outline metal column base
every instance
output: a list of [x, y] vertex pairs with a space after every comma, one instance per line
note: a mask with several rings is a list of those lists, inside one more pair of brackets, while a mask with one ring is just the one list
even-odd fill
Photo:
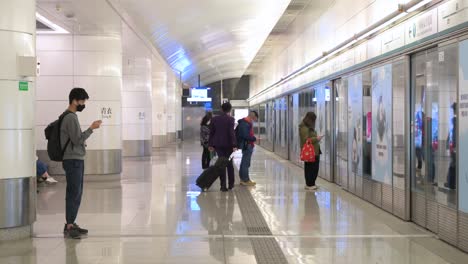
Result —
[[171, 133], [167, 133], [167, 141], [168, 143], [172, 143], [176, 142], [176, 132], [169, 132]]
[[123, 143], [123, 156], [126, 157], [138, 157], [151, 156], [152, 152], [152, 144], [151, 140], [124, 140]]
[[28, 178], [0, 179], [0, 240], [10, 240], [30, 237], [31, 233], [31, 225], [36, 219], [36, 177], [26, 177]]
[[166, 135], [154, 135], [152, 136], [153, 144], [153, 148], [159, 148], [164, 147], [167, 143], [167, 139]]
[[[97, 175], [120, 174], [122, 171], [122, 150], [118, 149], [113, 150], [88, 150], [86, 155], [85, 162], [85, 175]], [[52, 162], [49, 158], [46, 150], [38, 150], [37, 155], [40, 160], [48, 164], [49, 168], [48, 172], [52, 175], [65, 175], [61, 162]]]
[[31, 224], [26, 226], [11, 228], [4, 228], [0, 229], [0, 241], [7, 241], [18, 240], [26, 238], [30, 238], [32, 235], [32, 228]]

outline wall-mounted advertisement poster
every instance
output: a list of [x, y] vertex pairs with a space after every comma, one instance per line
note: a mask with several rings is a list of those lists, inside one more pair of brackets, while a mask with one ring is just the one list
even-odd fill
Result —
[[[468, 156], [468, 40], [467, 40], [460, 43], [459, 60], [460, 64], [459, 69], [459, 100], [458, 129], [459, 132], [458, 155], [460, 161]], [[468, 213], [468, 162], [459, 162], [458, 166], [459, 184], [459, 188], [458, 192], [459, 198], [459, 210], [465, 213]], [[454, 146], [455, 150], [456, 146]]]
[[362, 125], [363, 119], [362, 99], [363, 95], [362, 80], [362, 75], [363, 74], [359, 73], [348, 78], [348, 148], [348, 171], [356, 176], [362, 176]]
[[381, 182], [392, 185], [392, 68], [391, 64], [386, 65], [372, 70], [372, 158], [373, 162], [372, 171], [372, 179]]

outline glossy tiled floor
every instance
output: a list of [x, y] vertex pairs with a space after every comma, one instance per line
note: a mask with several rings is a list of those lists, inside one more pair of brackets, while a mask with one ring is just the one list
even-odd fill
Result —
[[[210, 192], [201, 194], [193, 183], [201, 171], [200, 160], [201, 151], [197, 144], [186, 143], [154, 151], [152, 158], [126, 159], [121, 178], [116, 176], [86, 177], [84, 197], [78, 223], [90, 229], [89, 237], [80, 241], [65, 240], [61, 233], [64, 216], [64, 183], [49, 187], [41, 187], [38, 199], [38, 218], [34, 228], [34, 238], [0, 244], [0, 264], [21, 263], [67, 264], [82, 263], [127, 263], [131, 264], [148, 263], [256, 263], [254, 251], [235, 196], [232, 192], [220, 194], [217, 182]], [[307, 192], [303, 190], [302, 170], [294, 165], [260, 149], [256, 149], [251, 176], [258, 182], [258, 186], [250, 190], [272, 232], [288, 261], [294, 263], [468, 263], [468, 255], [438, 240], [431, 234], [410, 223], [406, 223], [343, 191], [334, 185], [320, 181], [321, 189], [316, 192]]]

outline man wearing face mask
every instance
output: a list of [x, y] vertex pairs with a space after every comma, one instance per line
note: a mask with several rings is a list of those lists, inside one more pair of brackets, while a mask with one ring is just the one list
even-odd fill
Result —
[[94, 130], [100, 128], [102, 121], [94, 121], [88, 129], [82, 132], [76, 112], [82, 112], [85, 108], [85, 102], [90, 98], [84, 88], [73, 88], [69, 95], [69, 107], [64, 113], [64, 117], [61, 124], [60, 135], [60, 142], [64, 150], [63, 161], [63, 167], [65, 171], [67, 184], [66, 191], [66, 223], [64, 229], [64, 234], [71, 238], [78, 239], [83, 235], [87, 234], [88, 230], [81, 228], [75, 223], [80, 205], [83, 191], [84, 161], [86, 153], [86, 139], [90, 137]]

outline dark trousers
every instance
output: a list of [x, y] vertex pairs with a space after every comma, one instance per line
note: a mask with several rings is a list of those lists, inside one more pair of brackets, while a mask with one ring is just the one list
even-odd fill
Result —
[[211, 154], [208, 148], [209, 147], [203, 147], [202, 160], [202, 167], [203, 169], [207, 169], [209, 167], [211, 159]]
[[423, 152], [421, 147], [416, 147], [416, 152], [415, 150], [416, 154], [415, 152], [417, 159], [417, 169], [421, 169], [422, 168], [423, 156]]
[[[228, 184], [229, 188], [235, 187], [234, 186], [234, 181], [235, 183], [234, 174], [234, 169], [233, 165], [232, 160], [228, 163], [227, 170], [228, 180]], [[231, 148], [216, 148], [216, 150], [218, 157], [224, 157], [229, 158], [233, 151], [233, 149]], [[220, 176], [221, 189], [222, 188], [226, 188], [226, 170], [223, 170], [223, 171]]]
[[451, 160], [450, 163], [447, 176], [447, 186], [451, 189], [456, 189], [456, 153], [452, 152], [451, 151], [450, 156]]
[[81, 202], [83, 190], [84, 160], [64, 160], [63, 163], [63, 167], [65, 171], [67, 184], [66, 189], [66, 220], [67, 224], [71, 224], [75, 223]]
[[320, 160], [320, 156], [316, 156], [316, 161], [314, 162], [305, 162], [304, 165], [304, 170], [306, 185], [310, 187], [315, 185], [316, 180], [318, 175], [319, 169]]

